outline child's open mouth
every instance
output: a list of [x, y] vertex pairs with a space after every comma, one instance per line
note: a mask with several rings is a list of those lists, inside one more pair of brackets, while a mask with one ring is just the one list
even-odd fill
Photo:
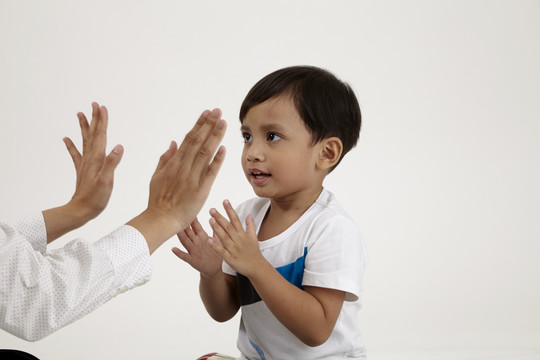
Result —
[[256, 185], [261, 185], [267, 181], [271, 176], [271, 174], [267, 173], [257, 170], [251, 170], [250, 173], [251, 178], [253, 183]]

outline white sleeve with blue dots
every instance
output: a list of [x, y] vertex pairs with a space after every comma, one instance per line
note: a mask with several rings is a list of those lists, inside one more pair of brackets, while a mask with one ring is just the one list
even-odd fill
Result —
[[135, 229], [125, 224], [103, 238], [93, 243], [78, 239], [71, 241], [62, 248], [50, 251], [46, 251], [46, 233], [45, 224], [41, 213], [34, 213], [7, 223], [0, 222], [0, 328], [25, 340], [36, 341], [88, 314], [118, 294], [144, 283], [150, 279], [152, 270], [148, 246], [143, 236]]

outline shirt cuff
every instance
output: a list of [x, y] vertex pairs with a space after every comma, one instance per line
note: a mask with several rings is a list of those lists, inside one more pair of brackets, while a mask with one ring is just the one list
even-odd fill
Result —
[[110, 260], [114, 269], [115, 277], [115, 287], [117, 291], [116, 295], [143, 284], [147, 282], [151, 277], [152, 271], [152, 266], [148, 246], [143, 235], [134, 228], [128, 225], [123, 225], [105, 237], [96, 242], [96, 247], [105, 253]]
[[11, 219], [5, 222], [12, 227], [26, 239], [31, 245], [34, 250], [43, 254], [46, 252], [47, 242], [47, 236], [44, 218], [42, 212], [31, 212]]

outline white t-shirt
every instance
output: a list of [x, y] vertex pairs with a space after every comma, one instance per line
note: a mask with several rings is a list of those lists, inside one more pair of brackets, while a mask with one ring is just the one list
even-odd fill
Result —
[[[346, 295], [342, 309], [330, 338], [322, 345], [315, 347], [309, 347], [302, 342], [283, 325], [271, 312], [260, 298], [247, 278], [237, 273], [227, 264], [223, 263], [223, 272], [237, 277], [240, 295], [242, 314], [238, 342], [238, 347], [242, 354], [239, 359], [274, 359], [278, 360], [291, 359], [338, 359], [349, 358], [365, 359], [365, 352], [358, 324], [359, 299], [361, 292], [361, 280], [367, 261], [365, 246], [357, 226], [341, 207], [333, 195], [324, 189], [318, 199], [297, 221], [281, 234], [258, 243], [262, 254], [287, 280], [301, 289], [305, 286], [321, 287], [344, 291]], [[239, 218], [243, 223], [248, 214], [252, 214], [258, 233], [263, 219], [270, 206], [270, 200], [263, 198], [256, 198], [245, 202], [238, 207], [237, 211]]]

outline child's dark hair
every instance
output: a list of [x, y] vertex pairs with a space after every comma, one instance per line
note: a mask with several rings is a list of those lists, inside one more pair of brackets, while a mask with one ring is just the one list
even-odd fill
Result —
[[317, 143], [325, 138], [334, 136], [340, 139], [343, 144], [343, 151], [339, 160], [334, 167], [338, 165], [345, 154], [357, 144], [361, 126], [361, 114], [358, 101], [351, 87], [326, 70], [312, 66], [293, 66], [278, 70], [264, 77], [253, 86], [242, 103], [239, 116], [241, 124], [251, 108], [268, 100], [281, 95], [287, 95], [291, 96], [297, 111], [311, 134], [313, 143]]

